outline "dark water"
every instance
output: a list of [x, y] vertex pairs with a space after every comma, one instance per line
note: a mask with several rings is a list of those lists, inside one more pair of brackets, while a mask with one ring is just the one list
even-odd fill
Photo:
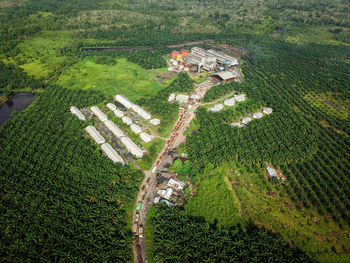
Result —
[[17, 94], [0, 106], [0, 125], [2, 125], [6, 120], [11, 118], [11, 113], [16, 110], [17, 111], [21, 111], [28, 107], [34, 100], [35, 99], [35, 95], [31, 93], [17, 93]]

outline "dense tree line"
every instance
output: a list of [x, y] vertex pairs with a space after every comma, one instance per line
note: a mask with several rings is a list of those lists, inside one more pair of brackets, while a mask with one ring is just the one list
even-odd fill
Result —
[[141, 173], [128, 167], [113, 163], [96, 149], [96, 145], [88, 138], [83, 129], [87, 124], [78, 120], [69, 110], [71, 104], [79, 107], [90, 106], [104, 100], [104, 96], [98, 92], [66, 89], [50, 86], [45, 92], [40, 94], [32, 105], [13, 119], [5, 122], [0, 129], [0, 227], [0, 257], [3, 262], [39, 261], [52, 262], [60, 261], [69, 262], [130, 262], [130, 252], [132, 236], [126, 226], [127, 216], [124, 208], [133, 203], [134, 196], [137, 191], [139, 182], [142, 177]]
[[263, 228], [259, 228], [251, 223], [244, 227], [239, 225], [229, 229], [225, 228], [221, 228], [215, 224], [210, 225], [201, 218], [190, 216], [184, 211], [177, 208], [167, 208], [163, 206], [157, 206], [154, 217], [152, 217], [151, 223], [154, 228], [153, 246], [154, 248], [154, 261], [157, 262], [289, 262], [313, 262], [310, 258], [298, 249], [290, 247], [280, 236], [269, 231]]
[[245, 82], [242, 84], [240, 84], [236, 82], [232, 82], [225, 84], [221, 84], [214, 86], [206, 92], [206, 93], [203, 99], [203, 102], [208, 102], [213, 101], [220, 98], [229, 93], [233, 91], [240, 91], [242, 90], [241, 86], [246, 84], [245, 83]]
[[0, 90], [5, 90], [5, 89], [9, 90], [25, 88], [36, 89], [42, 86], [41, 82], [38, 80], [34, 78], [27, 75], [22, 69], [18, 67], [13, 64], [3, 63], [5, 62], [0, 61]]

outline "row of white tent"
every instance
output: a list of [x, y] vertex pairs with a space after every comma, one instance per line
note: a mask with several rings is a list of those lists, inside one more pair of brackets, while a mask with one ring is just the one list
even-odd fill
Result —
[[218, 112], [225, 108], [224, 107], [224, 106], [225, 105], [231, 107], [235, 105], [235, 102], [240, 102], [245, 101], [246, 97], [246, 95], [244, 94], [236, 95], [236, 93], [233, 97], [226, 99], [225, 98], [224, 105], [222, 103], [217, 104], [210, 108], [208, 108], [208, 111], [214, 112]]
[[262, 112], [256, 112], [252, 114], [251, 113], [251, 117], [248, 116], [241, 118], [240, 122], [235, 122], [231, 123], [231, 126], [236, 127], [242, 127], [246, 125], [252, 121], [254, 119], [260, 119], [264, 116], [263, 113], [267, 115], [272, 113], [273, 112], [272, 108], [264, 107], [262, 108]]
[[141, 117], [146, 120], [150, 120], [152, 116], [151, 115], [151, 114], [146, 111], [141, 107], [138, 105], [133, 103], [129, 100], [123, 96], [118, 94], [118, 95], [115, 96], [115, 100], [125, 106], [125, 108], [130, 109], [131, 109], [135, 112]]

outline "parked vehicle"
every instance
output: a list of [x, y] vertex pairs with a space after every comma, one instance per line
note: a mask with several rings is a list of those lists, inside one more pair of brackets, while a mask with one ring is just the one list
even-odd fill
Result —
[[138, 245], [136, 245], [137, 253], [140, 254], [141, 254], [141, 247], [138, 243]]
[[135, 224], [137, 223], [133, 224], [132, 229], [132, 233], [135, 235], [137, 235], [137, 224]]
[[143, 262], [142, 259], [142, 255], [140, 254], [138, 254], [138, 263], [142, 263]]
[[140, 213], [136, 213], [135, 217], [135, 221], [133, 222], [138, 223], [140, 215], [138, 214]]
[[137, 204], [136, 211], [140, 211], [141, 210], [142, 202], [143, 201], [139, 201]]
[[143, 226], [144, 225], [140, 225], [139, 228], [139, 237], [142, 238], [143, 236], [143, 231], [144, 233]]

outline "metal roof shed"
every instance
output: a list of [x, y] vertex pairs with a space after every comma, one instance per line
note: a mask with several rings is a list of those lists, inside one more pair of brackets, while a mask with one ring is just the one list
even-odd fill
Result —
[[106, 105], [109, 109], [113, 111], [116, 110], [116, 105], [112, 103], [107, 103], [107, 105]]
[[265, 107], [263, 108], [262, 109], [263, 113], [267, 114], [271, 114], [273, 112], [272, 108]]
[[275, 177], [279, 178], [278, 177], [278, 176], [275, 170], [276, 169], [270, 168], [272, 167], [267, 167], [267, 171], [270, 178]]
[[148, 134], [144, 132], [143, 131], [140, 135], [141, 140], [146, 143], [151, 141], [154, 137], [153, 136]]
[[129, 117], [125, 116], [123, 118], [122, 116], [122, 121], [127, 125], [129, 126], [133, 123], [131, 119]]
[[122, 111], [118, 109], [117, 109], [113, 111], [116, 117], [120, 118], [124, 116], [124, 115], [123, 111]]
[[74, 106], [71, 106], [70, 109], [71, 113], [72, 113], [77, 116], [79, 120], [85, 121], [85, 117], [79, 109]]
[[155, 126], [159, 125], [160, 124], [160, 120], [156, 118], [155, 118], [151, 120], [150, 119], [150, 123]]
[[151, 119], [151, 114], [149, 113], [139, 106], [135, 104], [134, 103], [131, 107], [132, 110], [134, 111], [140, 116], [144, 119], [147, 120]]
[[138, 134], [142, 132], [142, 130], [140, 126], [136, 124], [132, 124], [131, 123], [130, 128], [132, 131], [133, 132], [136, 134]]
[[102, 152], [103, 151], [107, 156], [107, 157], [111, 159], [114, 163], [119, 162], [117, 163], [125, 164], [124, 160], [123, 159], [114, 149], [109, 143], [105, 143], [101, 145]]
[[216, 76], [217, 76], [224, 81], [228, 81], [232, 80], [238, 76], [235, 75], [231, 72], [220, 72], [213, 75]]
[[229, 98], [224, 101], [224, 105], [231, 107], [235, 105], [235, 98]]
[[243, 119], [241, 120], [243, 124], [247, 124], [253, 120], [249, 117], [243, 117], [245, 118], [241, 118]]
[[103, 136], [99, 133], [95, 127], [91, 126], [87, 126], [85, 129], [97, 144], [100, 144], [105, 143], [105, 140]]
[[257, 112], [252, 114], [253, 118], [257, 119], [261, 119], [263, 116], [264, 115], [260, 112]]
[[122, 137], [123, 135], [124, 137], [124, 132], [114, 123], [110, 120], [108, 120], [104, 122], [105, 126], [118, 138]]
[[123, 144], [127, 149], [130, 152], [135, 156], [138, 158], [142, 158], [143, 154], [143, 152], [129, 137], [125, 136], [121, 138], [120, 139]]
[[92, 112], [96, 115], [99, 120], [103, 122], [107, 120], [108, 119], [106, 115], [97, 107], [95, 106], [93, 106], [90, 108]]
[[123, 96], [119, 94], [115, 96], [116, 101], [117, 101], [122, 104], [128, 109], [132, 107], [133, 103], [129, 100]]

